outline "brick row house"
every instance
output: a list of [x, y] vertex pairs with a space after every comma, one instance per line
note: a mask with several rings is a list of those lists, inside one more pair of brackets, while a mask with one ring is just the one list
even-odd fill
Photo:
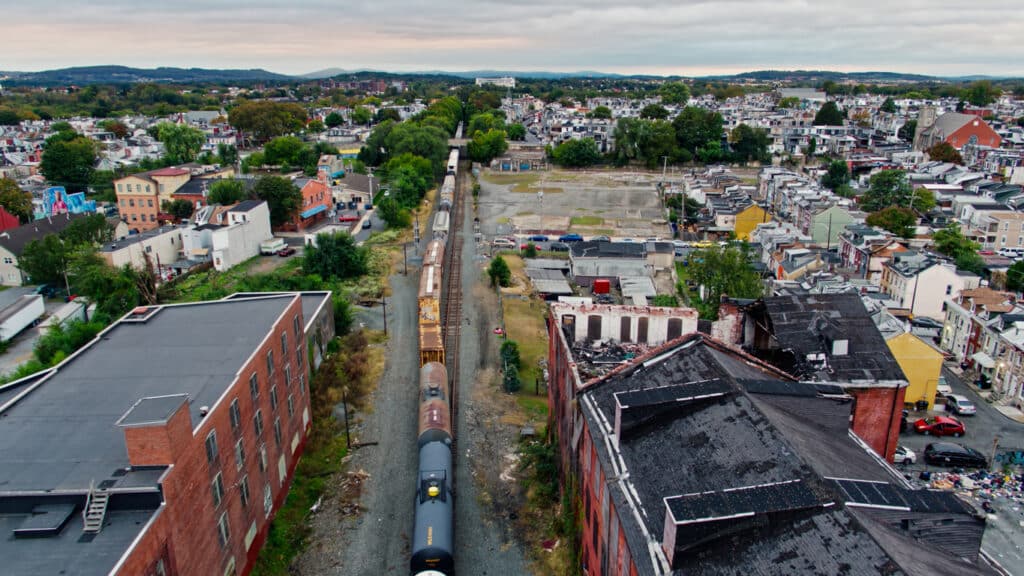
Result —
[[105, 330], [98, 338], [56, 367], [0, 388], [0, 503], [5, 511], [2, 523], [14, 532], [0, 541], [6, 574], [248, 574], [269, 531], [270, 521], [283, 503], [310, 426], [308, 341], [319, 328], [318, 313], [329, 308], [330, 295], [287, 293], [211, 302], [138, 308]]

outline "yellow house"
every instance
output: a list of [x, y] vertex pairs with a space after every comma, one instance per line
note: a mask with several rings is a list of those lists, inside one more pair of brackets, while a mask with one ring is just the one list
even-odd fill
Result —
[[888, 339], [887, 344], [896, 361], [903, 371], [909, 384], [905, 396], [905, 403], [915, 403], [920, 400], [927, 400], [929, 411], [934, 405], [937, 385], [940, 377], [943, 358], [941, 353], [912, 333], [901, 333]]
[[736, 239], [741, 240], [749, 240], [750, 233], [755, 229], [757, 225], [771, 221], [771, 216], [761, 207], [756, 204], [752, 204], [743, 210], [737, 213], [735, 219], [735, 226], [734, 230]]

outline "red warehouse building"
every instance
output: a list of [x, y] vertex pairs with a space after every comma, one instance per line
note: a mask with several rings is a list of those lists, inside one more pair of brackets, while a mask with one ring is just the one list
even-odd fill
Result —
[[180, 305], [141, 307], [116, 322], [85, 347], [55, 367], [0, 388], [0, 550], [5, 574], [147, 575], [247, 575], [268, 533], [270, 522], [285, 498], [310, 427], [308, 341], [320, 325], [304, 318], [329, 308], [330, 294], [308, 295], [290, 293]]

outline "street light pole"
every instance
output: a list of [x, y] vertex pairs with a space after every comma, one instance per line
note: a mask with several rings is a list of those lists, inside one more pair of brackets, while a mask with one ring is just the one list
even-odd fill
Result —
[[386, 300], [386, 296], [382, 295], [381, 299], [383, 307], [383, 319], [384, 335], [387, 336], [387, 319]]

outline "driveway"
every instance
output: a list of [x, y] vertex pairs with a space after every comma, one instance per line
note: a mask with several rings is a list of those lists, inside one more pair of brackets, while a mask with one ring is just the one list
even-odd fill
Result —
[[[0, 375], [8, 374], [33, 358], [33, 351], [36, 343], [43, 333], [40, 327], [29, 327], [12, 339], [7, 350], [0, 357]], [[0, 292], [0, 309], [12, 303], [23, 295], [34, 293], [35, 286], [27, 287], [13, 287]], [[61, 299], [49, 299], [44, 302], [45, 310], [44, 319], [66, 303]]]

